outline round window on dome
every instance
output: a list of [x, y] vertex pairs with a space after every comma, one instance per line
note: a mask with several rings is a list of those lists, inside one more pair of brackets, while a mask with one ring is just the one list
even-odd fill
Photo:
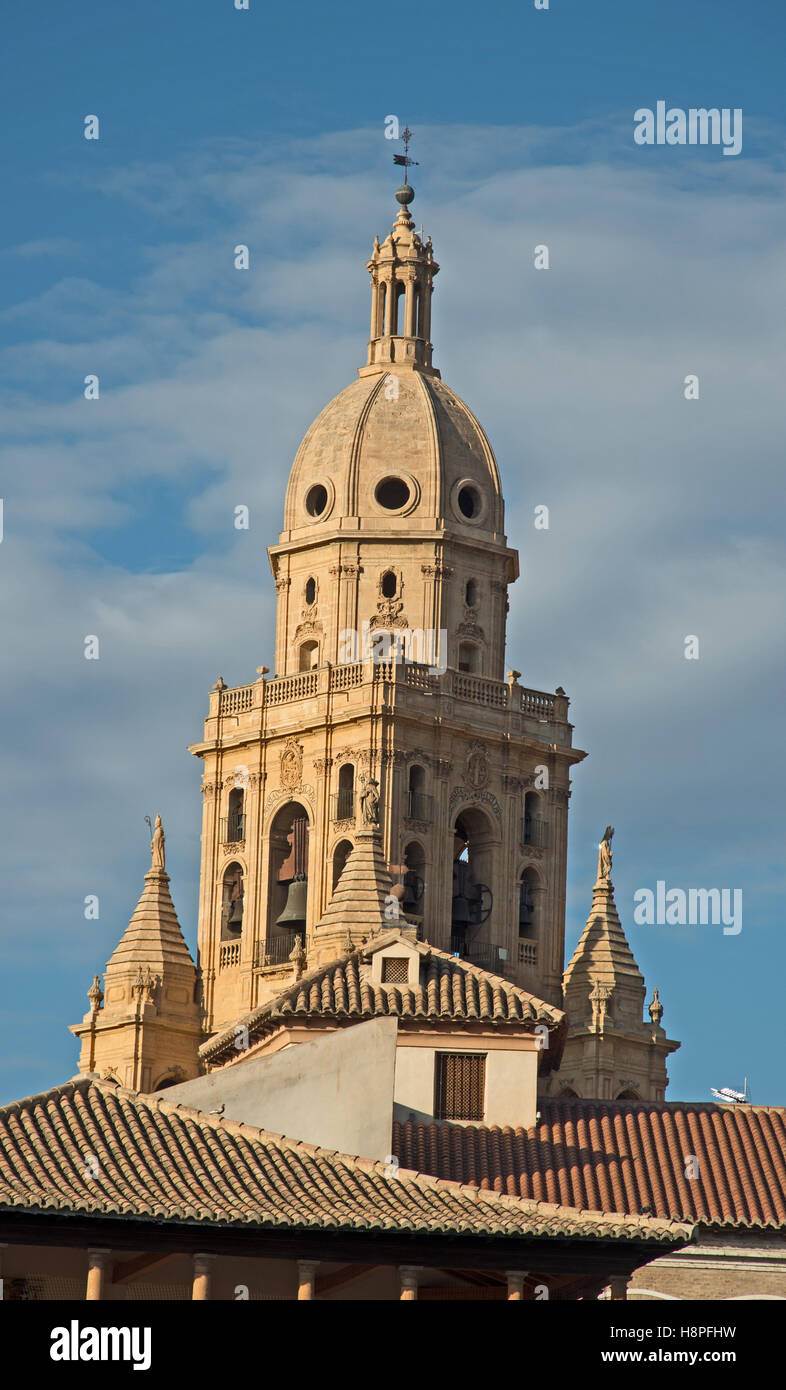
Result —
[[324, 513], [328, 503], [328, 493], [326, 487], [322, 484], [316, 484], [309, 489], [305, 501], [306, 509], [309, 515], [316, 518], [320, 516]]
[[458, 507], [463, 516], [469, 519], [477, 518], [481, 510], [481, 499], [478, 490], [470, 484], [464, 484], [459, 490], [457, 498]]
[[375, 491], [375, 499], [380, 506], [389, 511], [396, 511], [406, 506], [410, 499], [411, 493], [409, 485], [404, 479], [397, 477], [386, 477], [377, 484]]

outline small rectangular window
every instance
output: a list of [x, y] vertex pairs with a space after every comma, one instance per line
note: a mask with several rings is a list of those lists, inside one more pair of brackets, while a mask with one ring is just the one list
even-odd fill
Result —
[[484, 1120], [485, 1054], [473, 1053], [437, 1053], [435, 1060], [435, 1118], [443, 1119]]
[[406, 984], [408, 980], [408, 973], [409, 963], [407, 957], [383, 957], [382, 966], [382, 983]]

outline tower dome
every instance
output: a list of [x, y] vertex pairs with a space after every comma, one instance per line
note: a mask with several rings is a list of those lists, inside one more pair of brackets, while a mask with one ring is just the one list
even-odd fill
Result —
[[412, 368], [379, 368], [343, 389], [321, 412], [300, 445], [290, 476], [285, 505], [283, 541], [346, 529], [392, 533], [436, 528], [473, 534], [485, 541], [503, 542], [503, 503], [497, 462], [483, 428], [463, 401], [441, 379]]
[[337, 531], [395, 534], [430, 531], [454, 533], [504, 548], [504, 511], [499, 474], [493, 450], [476, 417], [433, 368], [430, 329], [433, 280], [438, 271], [430, 238], [424, 242], [415, 230], [408, 205], [414, 195], [408, 185], [396, 194], [408, 194], [384, 243], [376, 238], [368, 266], [372, 284], [371, 334], [366, 364], [358, 370], [359, 379], [337, 395], [316, 418], [298, 450], [289, 480], [281, 542], [312, 539], [316, 542]]

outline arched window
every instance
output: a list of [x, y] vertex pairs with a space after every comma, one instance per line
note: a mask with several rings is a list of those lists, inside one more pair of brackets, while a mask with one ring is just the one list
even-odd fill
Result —
[[301, 644], [299, 651], [299, 670], [302, 672], [315, 669], [318, 665], [319, 650], [318, 643], [314, 640], [310, 640]]
[[306, 582], [305, 587], [305, 601], [308, 606], [312, 605], [316, 599], [316, 581], [314, 577], [309, 577]]
[[243, 841], [245, 837], [244, 832], [244, 790], [236, 787], [230, 791], [228, 806], [228, 813], [226, 831], [226, 842], [231, 843]]
[[546, 836], [547, 824], [542, 814], [543, 800], [536, 792], [528, 791], [525, 796], [523, 827], [523, 833], [522, 838], [525, 845], [544, 848], [546, 844]]
[[391, 599], [396, 597], [398, 586], [398, 578], [394, 571], [388, 571], [383, 574], [381, 581], [381, 590], [383, 597]]
[[379, 286], [378, 313], [378, 320], [376, 336], [385, 336], [385, 318], [387, 299], [387, 283], [383, 281]]
[[616, 1099], [620, 1101], [639, 1101], [640, 1097], [635, 1090], [629, 1088], [619, 1093]]
[[224, 871], [222, 886], [221, 939], [225, 941], [238, 939], [242, 931], [244, 904], [244, 887], [242, 866], [234, 861]]
[[405, 892], [402, 902], [403, 913], [409, 916], [422, 916], [425, 885], [425, 856], [422, 844], [412, 840], [406, 847], [404, 853], [404, 868], [403, 883]]
[[345, 866], [353, 848], [352, 842], [346, 839], [338, 842], [334, 849], [332, 859], [332, 887], [331, 892], [335, 890]]
[[343, 763], [339, 769], [338, 790], [335, 801], [334, 820], [345, 820], [354, 818], [355, 810], [355, 769], [353, 763]]
[[474, 643], [463, 642], [459, 644], [458, 655], [458, 668], [460, 672], [473, 673], [477, 673], [479, 669], [479, 651], [477, 647]]
[[408, 785], [408, 808], [407, 813], [410, 818], [423, 821], [430, 820], [430, 815], [429, 799], [425, 794], [426, 777], [425, 770], [421, 765], [414, 764], [409, 768]]
[[423, 337], [423, 327], [422, 304], [421, 290], [419, 285], [415, 285], [413, 289], [414, 303], [413, 315], [414, 333], [416, 337]]
[[397, 281], [395, 285], [393, 302], [392, 307], [393, 311], [392, 313], [391, 334], [397, 335], [399, 331], [399, 303], [405, 293], [405, 286], [403, 282]]
[[537, 877], [532, 869], [528, 868], [523, 871], [520, 879], [519, 900], [519, 936], [532, 941], [536, 940], [538, 935], [538, 882]]
[[473, 578], [466, 581], [465, 590], [465, 602], [468, 607], [475, 607], [477, 603], [477, 583]]

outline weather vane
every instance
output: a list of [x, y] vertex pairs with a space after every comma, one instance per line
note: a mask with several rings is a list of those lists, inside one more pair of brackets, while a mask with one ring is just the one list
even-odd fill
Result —
[[407, 168], [413, 165], [417, 165], [420, 163], [408, 157], [408, 152], [409, 144], [414, 133], [406, 125], [399, 138], [404, 141], [404, 155], [394, 154], [393, 158], [394, 164]]

